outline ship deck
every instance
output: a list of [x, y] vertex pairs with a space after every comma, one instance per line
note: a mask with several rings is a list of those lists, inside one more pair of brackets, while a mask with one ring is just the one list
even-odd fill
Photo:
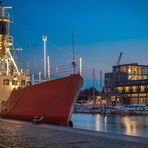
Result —
[[19, 121], [16, 120], [0, 119], [0, 147], [29, 147], [34, 147], [38, 148], [43, 147], [54, 147], [58, 148], [65, 147], [63, 148], [70, 147], [85, 147], [85, 148], [89, 147], [110, 148], [111, 146], [114, 147], [119, 148], [117, 147], [124, 148], [132, 147], [137, 148], [144, 148], [148, 147], [148, 143], [147, 138], [140, 137], [128, 136], [117, 134], [112, 133], [98, 132], [86, 130], [57, 126], [49, 125], [45, 124], [35, 125], [29, 122]]

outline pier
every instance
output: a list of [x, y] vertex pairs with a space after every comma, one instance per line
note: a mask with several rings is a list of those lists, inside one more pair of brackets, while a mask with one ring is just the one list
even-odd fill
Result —
[[148, 146], [148, 142], [147, 138], [123, 135], [111, 133], [100, 132], [85, 130], [73, 128], [56, 126], [44, 124], [35, 125], [29, 122], [20, 121], [4, 119], [0, 119], [0, 148], [6, 148], [11, 147], [18, 148], [34, 148], [32, 147], [39, 148], [53, 147], [58, 148], [64, 147], [65, 148], [78, 147], [87, 148], [93, 147], [93, 148], [97, 147], [102, 148], [109, 148], [111, 147], [116, 148], [120, 147], [121, 148], [132, 148], [147, 148]]

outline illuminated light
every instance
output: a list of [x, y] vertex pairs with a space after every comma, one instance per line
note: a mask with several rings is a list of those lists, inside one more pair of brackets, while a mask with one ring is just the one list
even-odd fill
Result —
[[16, 87], [14, 85], [11, 85], [11, 90], [12, 90]]
[[131, 73], [131, 69], [129, 67], [128, 72]]
[[14, 79], [15, 81], [19, 79], [17, 78], [16, 76]]
[[121, 93], [123, 89], [122, 87], [117, 87], [118, 92], [120, 92]]

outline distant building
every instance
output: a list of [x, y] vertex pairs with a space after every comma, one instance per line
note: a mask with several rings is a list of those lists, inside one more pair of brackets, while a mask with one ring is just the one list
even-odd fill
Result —
[[124, 104], [136, 104], [143, 103], [148, 104], [148, 66], [144, 65], [139, 65], [136, 63], [132, 63], [134, 64], [128, 64], [113, 66], [113, 72], [105, 74], [105, 79], [104, 90], [106, 94], [110, 97], [112, 101], [115, 100], [119, 101]]

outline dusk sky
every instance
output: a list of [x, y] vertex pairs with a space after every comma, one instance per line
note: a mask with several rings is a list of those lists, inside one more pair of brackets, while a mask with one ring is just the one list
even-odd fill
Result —
[[[27, 61], [31, 62], [33, 59], [32, 65], [36, 64], [36, 66], [32, 66], [32, 71], [36, 72], [41, 69], [43, 53], [43, 48], [42, 35], [45, 34], [48, 36], [47, 45], [47, 52], [50, 57], [51, 64], [52, 66], [65, 64], [71, 61], [72, 57], [72, 43], [71, 39], [72, 33], [74, 34], [75, 44], [75, 49], [76, 57], [83, 57], [84, 75], [85, 80], [92, 80], [92, 69], [96, 69], [96, 79], [99, 79], [99, 71], [102, 69], [103, 73], [112, 71], [112, 66], [116, 64], [121, 50], [123, 53], [123, 58], [121, 59], [121, 63], [136, 63], [148, 65], [148, 0], [39, 0], [41, 1], [33, 0], [6, 0], [5, 4], [12, 5], [13, 9], [9, 12], [11, 12], [14, 23], [11, 24], [11, 34], [14, 36], [15, 46], [23, 48], [23, 52], [19, 55], [21, 65], [25, 65]], [[56, 44], [58, 48], [54, 48]]]

